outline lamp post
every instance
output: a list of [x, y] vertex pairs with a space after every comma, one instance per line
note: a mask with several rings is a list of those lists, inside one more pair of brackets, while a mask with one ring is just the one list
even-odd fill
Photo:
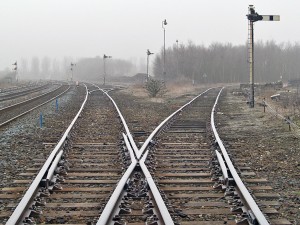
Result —
[[77, 65], [71, 62], [70, 66], [71, 65], [70, 71], [71, 69], [71, 81], [73, 81], [73, 67]]
[[108, 56], [104, 54], [103, 57], [103, 61], [104, 75], [104, 80], [103, 85], [107, 84], [106, 83], [106, 66], [105, 62], [107, 58], [112, 58], [112, 56]]
[[163, 57], [163, 77], [165, 83], [166, 80], [166, 75], [165, 60], [165, 27], [163, 26], [167, 25], [167, 23], [166, 19], [162, 21], [162, 26], [164, 33], [164, 42]]
[[261, 21], [277, 21], [281, 20], [279, 15], [259, 15], [255, 10], [253, 5], [249, 5], [249, 13], [247, 17], [249, 21], [248, 28], [249, 33], [248, 34], [248, 55], [249, 53], [248, 59], [249, 65], [250, 85], [250, 100], [249, 104], [250, 108], [254, 108], [254, 22]]
[[148, 71], [149, 65], [149, 56], [155, 53], [151, 53], [148, 48], [146, 54], [147, 52], [147, 83], [149, 80], [149, 71], [148, 73], [149, 69]]
[[179, 50], [178, 43], [178, 39], [176, 40], [177, 48], [177, 64], [176, 73], [178, 79], [179, 73]]

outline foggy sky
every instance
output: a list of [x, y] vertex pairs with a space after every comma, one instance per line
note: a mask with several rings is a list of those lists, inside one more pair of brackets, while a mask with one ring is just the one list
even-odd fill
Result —
[[24, 57], [31, 61], [32, 56], [42, 57], [46, 56], [59, 59], [65, 56], [72, 56], [73, 58], [102, 56], [104, 54], [111, 55], [115, 58], [130, 59], [138, 59], [146, 56], [146, 49], [158, 54], [163, 45], [163, 35], [162, 22], [165, 18], [168, 23], [166, 27], [166, 47], [172, 46], [177, 41], [185, 44], [190, 40], [197, 44], [209, 45], [214, 42], [241, 44], [247, 43], [247, 22], [248, 5], [253, 4], [257, 12], [262, 15], [277, 14], [281, 16], [281, 22], [256, 22], [255, 27], [255, 40], [274, 40], [278, 43], [283, 42], [300, 42], [300, 32], [299, 28], [300, 16], [300, 1], [294, 0], [213, 0], [86, 0], [0, 0], [0, 71], [6, 67], [11, 68], [11, 64]]

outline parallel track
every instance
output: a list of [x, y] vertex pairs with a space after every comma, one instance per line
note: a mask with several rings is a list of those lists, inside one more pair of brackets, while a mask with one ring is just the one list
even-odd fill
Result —
[[3, 108], [0, 109], [0, 127], [5, 125], [18, 118], [39, 107], [51, 101], [60, 96], [69, 90], [70, 87], [67, 85], [63, 85], [51, 91], [36, 97], [16, 104]]
[[0, 102], [11, 100], [20, 97], [34, 93], [40, 91], [49, 87], [49, 84], [44, 84], [46, 85], [36, 86], [30, 87], [32, 86], [21, 88], [23, 89], [18, 89], [14, 91], [8, 91], [0, 92]]
[[[47, 199], [47, 204], [30, 212], [34, 216], [37, 223], [52, 224], [66, 223], [73, 224], [112, 224], [119, 225], [132, 224], [136, 225], [149, 224], [175, 224], [192, 225], [249, 223], [254, 224], [269, 224], [268, 219], [260, 211], [256, 213], [249, 192], [250, 199], [249, 203], [245, 202], [246, 196], [242, 191], [240, 186], [236, 187], [239, 178], [235, 178], [235, 172], [221, 142], [210, 122], [211, 111], [214, 105], [219, 89], [214, 89], [202, 94], [175, 112], [156, 128], [139, 149], [134, 141], [123, 117], [118, 115], [122, 122], [121, 126], [115, 110], [107, 96], [99, 91], [90, 91], [90, 99], [71, 133], [58, 158], [59, 163], [55, 173], [64, 177], [57, 176], [45, 182], [51, 194]], [[258, 179], [246, 178], [244, 182], [256, 184], [264, 181]], [[265, 215], [272, 215], [274, 210], [269, 207], [261, 209]], [[282, 220], [275, 220], [274, 224], [289, 224]], [[266, 187], [261, 185], [254, 190], [266, 190]], [[243, 170], [243, 162], [234, 164]], [[28, 180], [16, 181], [16, 184], [28, 183]], [[36, 160], [36, 168], [41, 167], [40, 160]], [[38, 214], [41, 208], [44, 214]], [[6, 223], [10, 225], [15, 223]]]
[[61, 183], [61, 190], [54, 188], [53, 193], [47, 200], [47, 204], [43, 209], [43, 213], [39, 222], [51, 224], [60, 223], [63, 221], [68, 221], [68, 223], [81, 223], [83, 224], [95, 222], [98, 216], [102, 205], [109, 196], [122, 173], [122, 168], [126, 166], [126, 160], [124, 161], [125, 165], [122, 166], [122, 155], [119, 143], [121, 138], [119, 130], [121, 127], [111, 104], [101, 92], [95, 92], [90, 95], [90, 99], [87, 103], [83, 112], [71, 135], [71, 140], [65, 150], [65, 157], [68, 161], [64, 166], [69, 168], [64, 176], [65, 181]]

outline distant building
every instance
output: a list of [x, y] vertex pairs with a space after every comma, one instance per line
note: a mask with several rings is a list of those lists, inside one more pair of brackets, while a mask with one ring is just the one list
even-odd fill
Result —
[[131, 78], [133, 78], [133, 82], [135, 83], [142, 84], [146, 82], [147, 80], [147, 74], [145, 73], [137, 73], [136, 75]]

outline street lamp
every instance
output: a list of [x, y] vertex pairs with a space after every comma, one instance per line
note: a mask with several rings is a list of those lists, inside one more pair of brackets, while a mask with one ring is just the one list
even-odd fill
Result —
[[149, 75], [148, 71], [149, 63], [149, 56], [155, 53], [151, 53], [148, 48], [146, 54], [147, 52], [147, 83], [149, 80]]
[[254, 108], [254, 22], [261, 21], [279, 21], [281, 16], [277, 15], [259, 15], [255, 10], [253, 5], [249, 5], [249, 13], [247, 17], [249, 21], [248, 26], [248, 32], [249, 30], [248, 37], [248, 51], [249, 55], [248, 60], [249, 64], [250, 84], [250, 100], [249, 104], [250, 108]]
[[105, 62], [106, 60], [104, 59], [111, 58], [112, 58], [112, 56], [108, 56], [104, 54], [103, 57], [103, 61], [104, 67], [103, 65], [104, 69], [104, 80], [103, 85], [105, 85], [106, 79], [106, 66]]
[[72, 77], [71, 75], [71, 81], [73, 81], [73, 67], [77, 65], [71, 62], [70, 66], [71, 65], [70, 71], [71, 69], [71, 73]]
[[166, 80], [166, 75], [165, 60], [165, 27], [163, 26], [167, 25], [167, 23], [166, 19], [162, 21], [162, 27], [164, 31], [164, 43], [163, 56], [164, 60], [163, 58], [163, 77], [165, 83]]

